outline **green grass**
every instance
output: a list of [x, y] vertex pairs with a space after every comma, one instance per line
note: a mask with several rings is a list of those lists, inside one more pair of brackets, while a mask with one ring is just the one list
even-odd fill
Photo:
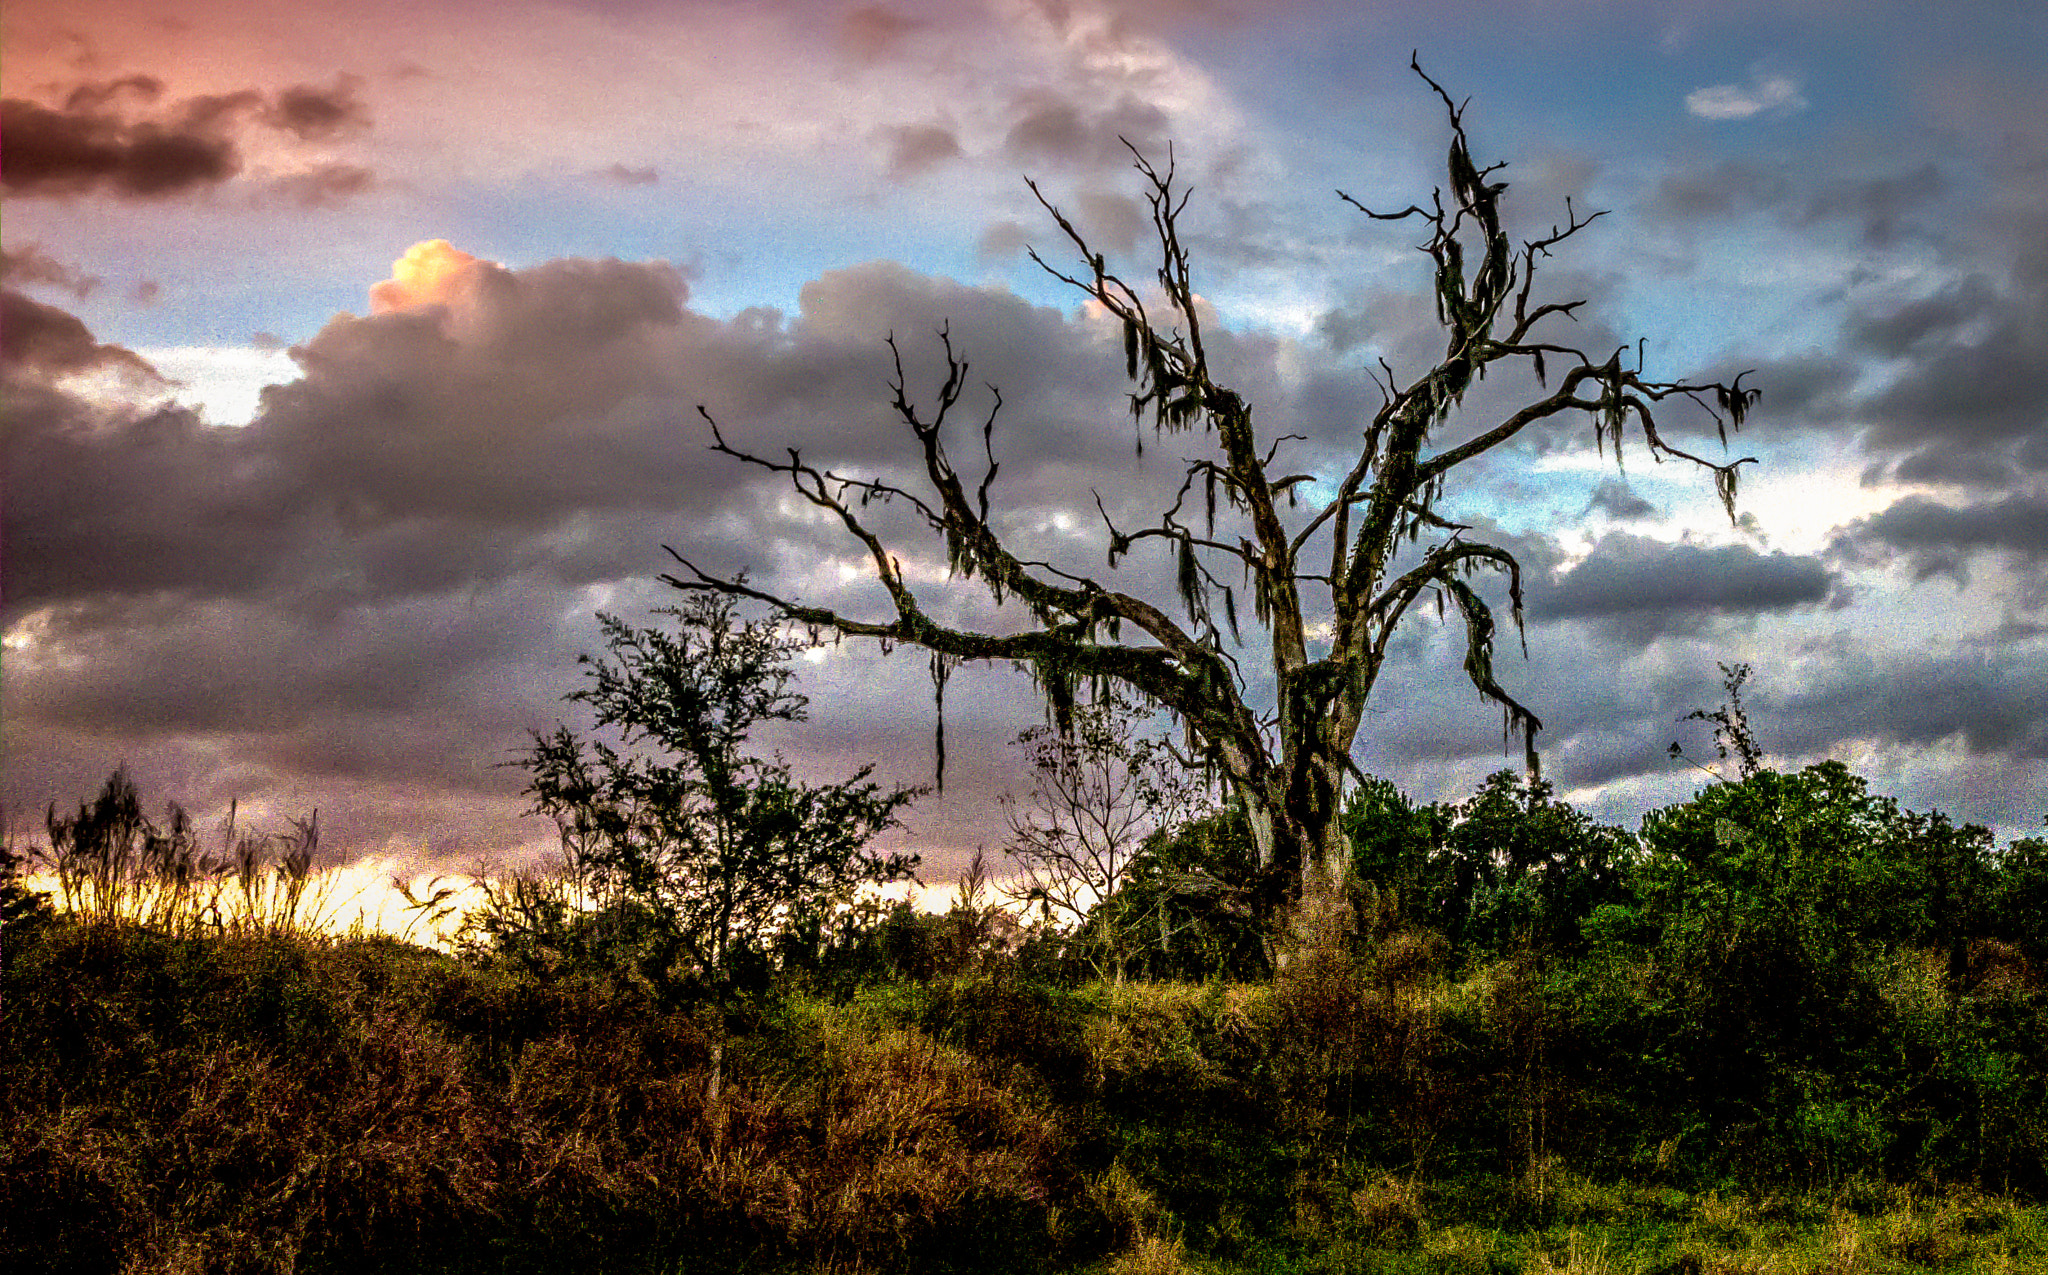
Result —
[[1741, 1160], [1715, 1157], [1711, 1133], [1576, 1136], [1590, 1081], [1567, 1075], [1568, 1033], [1557, 1034], [1547, 1087], [1535, 1085], [1518, 1041], [1539, 988], [1508, 966], [1376, 980], [1305, 960], [1271, 983], [1036, 985], [1006, 974], [869, 985], [846, 1001], [789, 993], [728, 1017], [657, 1007], [629, 990], [578, 977], [544, 981], [381, 938], [340, 939], [252, 929], [165, 932], [106, 917], [10, 927], [0, 982], [0, 1268], [24, 1271], [990, 1271], [1620, 1275], [1857, 1275], [2048, 1271], [2048, 1213], [2035, 1198], [1958, 1178], [1848, 1174], [1802, 1186], [1740, 1178]]

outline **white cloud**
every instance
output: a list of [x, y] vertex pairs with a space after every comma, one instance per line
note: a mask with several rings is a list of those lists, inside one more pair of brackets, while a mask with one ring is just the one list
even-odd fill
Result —
[[1754, 71], [1746, 84], [1722, 84], [1699, 89], [1687, 95], [1686, 106], [1689, 113], [1700, 118], [1719, 120], [1747, 119], [1760, 114], [1790, 114], [1806, 108], [1807, 103], [1797, 82], [1787, 75]]

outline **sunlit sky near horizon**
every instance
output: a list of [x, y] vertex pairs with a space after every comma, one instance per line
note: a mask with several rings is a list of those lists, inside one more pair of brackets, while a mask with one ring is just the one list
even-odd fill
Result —
[[[1598, 454], [1589, 421], [1558, 420], [1487, 459], [1444, 508], [1517, 552], [1529, 573], [1529, 659], [1503, 645], [1500, 675], [1544, 720], [1545, 771], [1572, 800], [1625, 827], [1707, 781], [1665, 754], [1674, 738], [1711, 763], [1712, 740], [1684, 714], [1721, 703], [1719, 662], [1751, 662], [1750, 715], [1775, 765], [1840, 758], [1902, 804], [2029, 835], [2048, 806], [2048, 7], [2018, 3], [1708, 2], [1342, 3], [1182, 0], [398, 5], [13, 1], [4, 10], [4, 597], [4, 802], [11, 821], [88, 797], [119, 763], [153, 802], [278, 819], [316, 807], [334, 856], [430, 866], [514, 860], [555, 843], [506, 762], [558, 719], [578, 726], [576, 654], [598, 649], [597, 609], [654, 623], [667, 546], [781, 592], [879, 617], [886, 605], [848, 540], [763, 476], [706, 451], [700, 402], [744, 445], [893, 474], [911, 457], [887, 403], [887, 334], [900, 338], [914, 389], [933, 389], [939, 324], [1003, 395], [995, 498], [1009, 533], [1073, 570], [1103, 574], [1096, 491], [1130, 519], [1170, 498], [1193, 437], [1133, 442], [1117, 336], [1023, 253], [1067, 256], [1026, 175], [1136, 277], [1150, 272], [1138, 185], [1121, 138], [1174, 163], [1194, 194], [1184, 222], [1225, 375], [1308, 472], [1340, 474], [1374, 406], [1379, 359], [1412, 378], [1437, 342], [1416, 225], [1367, 221], [1334, 193], [1397, 209], [1441, 184], [1446, 117], [1409, 56], [1460, 99], [1480, 162], [1502, 160], [1517, 234], [1542, 233], [1573, 207], [1608, 212], [1544, 264], [1539, 297], [1589, 300], [1569, 340], [1602, 351], [1641, 339], [1653, 375], [1744, 379], [1764, 394], [1732, 453], [1749, 456], [1735, 527], [1693, 466]], [[1459, 669], [1462, 646], [1430, 616], [1400, 640], [1356, 758], [1420, 799], [1457, 799], [1514, 758]], [[872, 762], [889, 782], [930, 782], [933, 702], [923, 658], [847, 643], [801, 665], [812, 720], [763, 739], [821, 780]], [[996, 796], [1029, 783], [1013, 737], [1040, 717], [1027, 677], [968, 667], [947, 688], [947, 791], [918, 802], [901, 837], [940, 879], [1006, 835]], [[977, 584], [946, 582], [938, 545], [900, 537], [934, 613], [961, 622], [1004, 622]], [[1513, 408], [1521, 383], [1477, 390], [1445, 434], [1463, 438]], [[1136, 554], [1119, 583], [1171, 597], [1168, 564]], [[1719, 448], [1698, 419], [1673, 418], [1688, 445]]]

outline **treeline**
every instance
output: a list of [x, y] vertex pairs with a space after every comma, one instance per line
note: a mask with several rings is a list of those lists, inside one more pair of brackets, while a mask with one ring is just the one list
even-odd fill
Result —
[[[1285, 936], [1261, 935], [1240, 895], [1256, 885], [1249, 836], [1228, 811], [1153, 836], [1080, 929], [1032, 927], [974, 887], [948, 915], [872, 903], [812, 912], [713, 977], [648, 976], [663, 931], [631, 898], [593, 912], [539, 877], [502, 886], [455, 957], [380, 938], [322, 936], [274, 907], [261, 924], [235, 924], [232, 909], [139, 925], [115, 908], [64, 913], [8, 882], [0, 1034], [0, 1255], [20, 1270], [329, 1270], [369, 1263], [432, 1270], [1014, 1269], [1503, 1271], [1565, 1269], [1581, 1234], [1603, 1234], [1611, 1255], [1578, 1271], [1754, 1269], [1730, 1247], [1808, 1229], [1835, 1247], [1795, 1270], [1937, 1270], [1998, 1252], [2011, 1270], [2048, 1257], [2037, 1204], [2048, 1183], [2048, 841], [1995, 845], [1985, 830], [1902, 809], [1834, 763], [1714, 784], [1629, 831], [1597, 824], [1540, 785], [1500, 773], [1463, 802], [1418, 806], [1381, 781], [1362, 786], [1345, 812], [1355, 856], [1343, 891], [1299, 911]], [[124, 835], [175, 874], [172, 826], [130, 816], [131, 788], [114, 809], [58, 818], [72, 855]]]
[[[1646, 816], [1639, 833], [1599, 824], [1555, 797], [1549, 785], [1500, 771], [1464, 802], [1417, 805], [1380, 779], [1355, 792], [1343, 818], [1354, 856], [1335, 914], [1300, 918], [1281, 946], [1284, 978], [1310, 967], [1347, 989], [1335, 1005], [1366, 1004], [1369, 992], [1485, 985], [1518, 999], [1511, 1030], [1488, 1047], [1523, 1056], [1515, 1091], [1547, 1133], [1513, 1132], [1498, 1092], [1427, 1135], [1437, 1167], [1499, 1166], [1508, 1148], [1622, 1175], [1640, 1168], [1645, 1147], [1660, 1147], [1661, 1168], [1697, 1185], [1730, 1180], [1810, 1189], [1851, 1179], [1967, 1181], [2040, 1193], [2048, 1180], [2048, 840], [2026, 837], [1999, 848], [1987, 829], [1901, 808], [1836, 762], [1789, 773], [1762, 770]], [[1000, 924], [997, 954], [962, 939], [989, 929], [989, 911], [968, 905], [942, 917], [899, 911], [858, 939], [791, 973], [842, 996], [871, 979], [1006, 967], [1030, 981], [1073, 986], [1113, 967], [1129, 978], [1199, 983], [1272, 977], [1253, 912], [1235, 902], [1256, 887], [1251, 840], [1240, 816], [1223, 811], [1147, 841], [1120, 888], [1074, 933], [1022, 933]], [[1371, 1109], [1388, 1060], [1362, 1057], [1358, 1070], [1332, 1078], [1331, 1102]], [[1319, 1034], [1359, 1041], [1366, 1026], [1346, 1019]], [[1467, 1079], [1506, 1074], [1495, 1056]], [[1470, 1042], [1446, 1056], [1489, 1056]]]

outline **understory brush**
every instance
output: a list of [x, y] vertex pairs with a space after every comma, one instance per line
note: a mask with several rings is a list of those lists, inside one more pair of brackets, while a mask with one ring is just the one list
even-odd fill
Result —
[[836, 994], [780, 988], [731, 1002], [663, 1001], [617, 979], [463, 960], [387, 938], [169, 929], [59, 914], [9, 926], [0, 992], [0, 1266], [27, 1271], [927, 1271], [1117, 1271], [1857, 1275], [2048, 1270], [2048, 1002], [2029, 968], [1957, 984], [1944, 951], [1897, 944], [1834, 968], [1826, 1040], [1792, 1031], [1815, 991], [1758, 980], [1818, 978], [1756, 934], [1703, 949], [1595, 939], [1576, 960], [1529, 950], [1465, 955], [1382, 899], [1302, 919], [1282, 967], [1266, 981], [1050, 983], [994, 961], [950, 978], [868, 980]]

